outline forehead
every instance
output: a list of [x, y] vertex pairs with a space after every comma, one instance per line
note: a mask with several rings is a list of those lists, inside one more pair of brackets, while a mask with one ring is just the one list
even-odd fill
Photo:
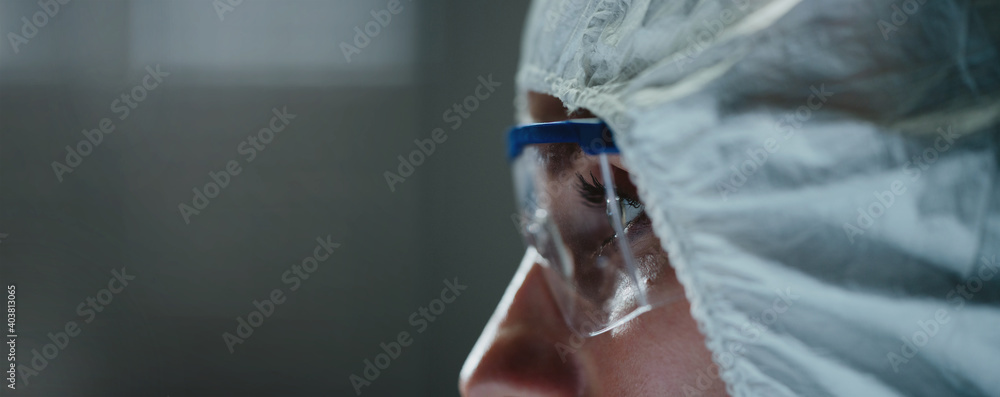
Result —
[[596, 117], [586, 109], [578, 109], [572, 112], [564, 106], [563, 102], [559, 99], [550, 95], [529, 91], [527, 94], [527, 101], [529, 113], [533, 122], [548, 122], [561, 121], [576, 118], [592, 118]]

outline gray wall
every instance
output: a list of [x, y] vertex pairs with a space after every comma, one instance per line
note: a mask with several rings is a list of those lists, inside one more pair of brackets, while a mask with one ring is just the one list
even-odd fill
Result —
[[[0, 0], [0, 173], [0, 279], [17, 287], [17, 363], [31, 368], [32, 357], [71, 321], [80, 329], [47, 365], [9, 396], [355, 395], [348, 376], [363, 375], [364, 363], [401, 332], [410, 332], [413, 341], [361, 394], [373, 396], [455, 396], [459, 368], [514, 271], [522, 249], [509, 215], [513, 211], [508, 170], [503, 155], [503, 131], [512, 121], [513, 80], [526, 1], [402, 1], [404, 9], [348, 64], [338, 46], [371, 19], [369, 10], [385, 8], [387, 1], [245, 0], [221, 19], [208, 0], [76, 0], [64, 5], [15, 52], [7, 33], [21, 34], [23, 22], [41, 9], [36, 0]], [[391, 193], [382, 175], [440, 126], [449, 138]], [[276, 288], [288, 299], [231, 354], [222, 337]], [[178, 209], [232, 159], [243, 170], [187, 224]], [[105, 117], [116, 126], [60, 183], [51, 162], [65, 162], [65, 146], [76, 144]], [[503, 84], [455, 131], [441, 114], [476, 91], [479, 77], [491, 75]], [[313, 252], [317, 236], [342, 244], [295, 292], [281, 274]], [[468, 288], [419, 334], [409, 315], [440, 295], [444, 279], [457, 279]], [[251, 162], [236, 147], [271, 120], [273, 107], [297, 115]], [[111, 103], [140, 83], [150, 65], [170, 74], [122, 121]], [[135, 278], [87, 323], [76, 307], [105, 288], [123, 266]]]

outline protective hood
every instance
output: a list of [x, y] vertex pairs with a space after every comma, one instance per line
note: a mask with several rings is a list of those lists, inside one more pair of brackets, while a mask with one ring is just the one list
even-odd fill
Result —
[[[658, 234], [685, 289], [695, 317], [732, 396], [1000, 396], [1000, 180], [998, 176], [1000, 99], [1000, 7], [987, 1], [863, 0], [800, 1], [536, 0], [530, 9], [518, 79], [519, 99], [529, 90], [557, 96], [572, 109], [585, 107], [610, 124]], [[699, 395], [699, 384], [684, 387], [686, 395]], [[525, 103], [519, 103], [519, 117], [526, 122]]]

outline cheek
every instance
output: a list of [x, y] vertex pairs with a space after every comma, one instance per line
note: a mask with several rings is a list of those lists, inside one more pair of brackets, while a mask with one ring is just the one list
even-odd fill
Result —
[[601, 379], [594, 383], [602, 385], [603, 394], [638, 396], [685, 395], [686, 385], [703, 396], [725, 396], [725, 385], [717, 376], [717, 371], [694, 320], [690, 315], [688, 301], [682, 301], [647, 313], [618, 329], [598, 336], [589, 347], [592, 351], [587, 357], [600, 358], [589, 363]]

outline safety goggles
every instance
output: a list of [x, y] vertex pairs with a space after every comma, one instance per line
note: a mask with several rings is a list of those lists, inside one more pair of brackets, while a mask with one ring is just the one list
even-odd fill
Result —
[[677, 300], [684, 295], [679, 288], [667, 286], [660, 276], [666, 258], [653, 254], [649, 242], [655, 240], [647, 217], [625, 170], [619, 166], [618, 149], [607, 125], [596, 119], [576, 119], [568, 121], [525, 125], [513, 128], [508, 135], [508, 155], [511, 160], [515, 190], [519, 211], [517, 223], [529, 249], [535, 249], [550, 289], [570, 329], [585, 337], [601, 334], [661, 305]]

